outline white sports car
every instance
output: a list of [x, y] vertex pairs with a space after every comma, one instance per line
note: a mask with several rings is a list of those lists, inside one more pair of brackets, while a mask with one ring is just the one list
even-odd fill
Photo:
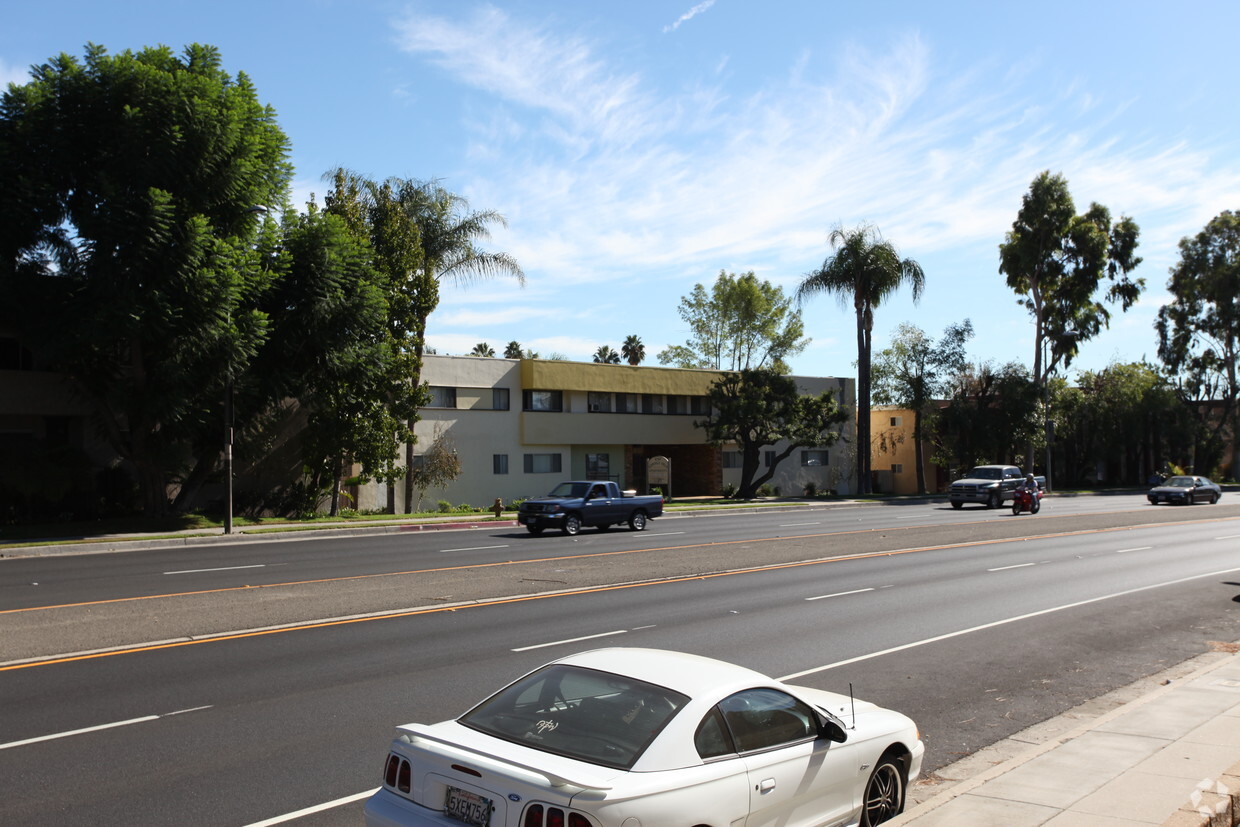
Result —
[[786, 685], [746, 668], [694, 655], [659, 650], [612, 648], [581, 653], [547, 664], [514, 682], [457, 719], [428, 726], [413, 723], [399, 728], [384, 767], [382, 787], [366, 802], [367, 825], [436, 825], [440, 827], [707, 827], [879, 824], [902, 811], [907, 785], [919, 776], [924, 749], [914, 722], [902, 714], [834, 693]]

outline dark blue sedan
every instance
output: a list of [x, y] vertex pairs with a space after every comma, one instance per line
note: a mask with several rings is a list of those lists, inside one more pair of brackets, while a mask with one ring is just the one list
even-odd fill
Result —
[[1216, 503], [1221, 496], [1221, 487], [1205, 477], [1189, 475], [1172, 476], [1160, 485], [1150, 489], [1147, 496], [1152, 505], [1160, 502], [1190, 505], [1199, 502]]

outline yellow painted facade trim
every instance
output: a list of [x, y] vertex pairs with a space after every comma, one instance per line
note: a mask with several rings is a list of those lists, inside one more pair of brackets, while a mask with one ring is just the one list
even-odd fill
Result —
[[712, 384], [724, 374], [719, 371], [678, 369], [534, 359], [523, 359], [520, 364], [522, 388], [542, 390], [586, 391], [702, 396], [707, 394]]

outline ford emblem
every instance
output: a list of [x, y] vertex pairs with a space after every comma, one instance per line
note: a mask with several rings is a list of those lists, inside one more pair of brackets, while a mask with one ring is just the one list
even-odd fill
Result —
[[512, 802], [517, 802], [521, 801], [521, 796], [511, 792], [508, 796], [509, 800], [514, 801]]

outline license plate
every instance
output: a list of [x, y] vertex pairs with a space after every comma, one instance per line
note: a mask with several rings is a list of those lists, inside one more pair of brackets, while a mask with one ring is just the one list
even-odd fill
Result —
[[474, 793], [449, 786], [447, 792], [444, 813], [450, 817], [476, 827], [488, 827], [492, 808], [490, 800]]

